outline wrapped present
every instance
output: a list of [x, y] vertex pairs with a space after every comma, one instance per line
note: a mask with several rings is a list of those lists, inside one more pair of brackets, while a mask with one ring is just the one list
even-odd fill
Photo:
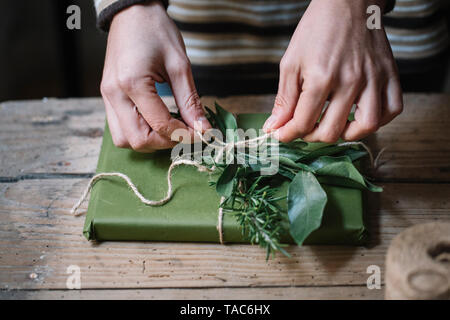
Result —
[[[174, 194], [171, 200], [162, 206], [149, 206], [142, 203], [135, 195], [124, 181], [116, 177], [110, 177], [100, 180], [93, 186], [83, 233], [87, 239], [101, 241], [107, 240], [219, 242], [218, 221], [220, 198], [215, 189], [209, 185], [209, 173], [197, 171], [195, 167], [181, 166], [176, 168], [173, 177]], [[121, 172], [129, 177], [145, 197], [158, 200], [164, 197], [167, 191], [167, 171], [171, 163], [170, 151], [161, 151], [150, 154], [145, 154], [115, 147], [106, 124], [98, 163], [97, 172]], [[309, 244], [335, 244], [358, 245], [364, 244], [367, 238], [367, 233], [363, 220], [363, 199], [361, 190], [322, 183], [328, 198], [320, 228], [312, 232], [304, 243]], [[224, 214], [222, 224], [223, 241], [228, 242], [246, 242], [238, 222], [232, 214]], [[239, 128], [260, 128], [268, 116], [265, 114], [244, 114], [236, 116]], [[293, 243], [292, 238], [287, 233], [282, 236], [282, 242]], [[279, 194], [287, 193], [288, 183], [280, 185]], [[280, 200], [280, 207], [287, 208], [287, 200]]]

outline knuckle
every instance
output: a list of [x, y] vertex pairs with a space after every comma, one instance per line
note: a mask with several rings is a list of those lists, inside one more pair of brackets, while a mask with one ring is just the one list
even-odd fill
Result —
[[379, 82], [384, 78], [384, 69], [381, 63], [378, 62], [373, 60], [370, 60], [368, 63], [368, 71], [372, 76], [374, 78]]
[[367, 119], [362, 122], [362, 127], [366, 133], [371, 133], [377, 131], [379, 127], [379, 122], [373, 119]]
[[347, 87], [355, 87], [359, 85], [359, 84], [362, 80], [362, 75], [360, 72], [352, 71], [348, 71], [344, 72], [341, 78], [342, 84]]
[[201, 111], [203, 110], [200, 98], [197, 92], [197, 91], [194, 90], [186, 99], [184, 105], [188, 111], [196, 112]]
[[179, 57], [174, 59], [169, 63], [168, 64], [166, 68], [168, 73], [177, 76], [181, 76], [185, 75], [189, 73], [191, 68], [190, 63], [187, 57]]
[[396, 95], [396, 97], [389, 102], [389, 106], [388, 109], [390, 114], [394, 117], [398, 116], [399, 115], [403, 112], [404, 108], [403, 99], [401, 92], [400, 93]]
[[302, 127], [297, 126], [296, 128], [290, 128], [289, 130], [285, 130], [279, 137], [279, 141], [286, 143], [298, 138], [302, 138], [312, 131], [313, 130], [306, 127], [300, 126]]
[[121, 148], [128, 148], [129, 146], [128, 142], [125, 138], [121, 136], [113, 135], [112, 137], [113, 143], [116, 147]]
[[285, 56], [284, 55], [280, 61], [279, 66], [280, 73], [287, 73], [291, 71], [293, 69], [291, 63], [287, 57]]
[[140, 136], [136, 136], [131, 139], [130, 140], [130, 144], [133, 150], [140, 151], [145, 150], [147, 146], [148, 148], [149, 143], [147, 139], [144, 137]]
[[170, 137], [171, 133], [171, 131], [169, 127], [169, 123], [165, 121], [158, 120], [153, 122], [152, 121], [151, 128], [160, 135], [168, 137]]
[[103, 97], [108, 97], [112, 95], [117, 90], [117, 86], [111, 81], [110, 81], [103, 79], [100, 85], [100, 91]]
[[146, 76], [142, 76], [134, 74], [124, 73], [123, 73], [119, 75], [117, 80], [119, 88], [123, 90], [125, 92], [135, 92], [141, 88], [145, 87], [145, 88], [153, 86], [155, 82], [152, 77]]
[[326, 128], [322, 129], [319, 135], [320, 142], [321, 141], [327, 143], [335, 143], [339, 138], [342, 131], [342, 129], [337, 125], [331, 125], [333, 126], [329, 126]]
[[296, 137], [297, 138], [301, 138], [305, 136], [311, 132], [313, 128], [310, 126], [303, 125], [299, 125], [293, 130], [292, 135]]
[[306, 79], [309, 79], [310, 87], [313, 89], [318, 89], [329, 88], [331, 85], [333, 81], [333, 75], [331, 72], [326, 69], [322, 67], [315, 67], [305, 75]]
[[330, 143], [335, 143], [339, 138], [339, 134], [335, 134], [337, 133], [333, 131], [328, 131], [324, 133], [320, 136], [320, 140], [321, 142]]
[[288, 106], [286, 98], [282, 95], [283, 94], [278, 93], [275, 98], [274, 105], [274, 111], [285, 108], [287, 106]]
[[290, 138], [290, 136], [282, 135], [280, 135], [278, 139], [280, 142], [284, 143], [288, 143], [292, 141], [292, 140], [296, 138]]
[[392, 112], [391, 112], [394, 117], [395, 117], [401, 114], [402, 113], [404, 108], [403, 103], [401, 103], [401, 104], [393, 106], [392, 108]]
[[138, 80], [135, 76], [125, 73], [123, 73], [119, 75], [118, 80], [119, 87], [126, 92], [130, 92], [134, 91], [137, 86]]

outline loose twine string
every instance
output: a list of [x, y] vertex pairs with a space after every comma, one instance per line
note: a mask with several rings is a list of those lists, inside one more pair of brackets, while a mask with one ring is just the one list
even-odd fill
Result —
[[[196, 167], [199, 172], [207, 172], [211, 173], [215, 171], [216, 167], [209, 168], [193, 160], [176, 158], [170, 165], [167, 174], [167, 182], [168, 188], [165, 196], [159, 200], [152, 200], [145, 197], [127, 175], [119, 172], [108, 172], [96, 174], [92, 177], [80, 198], [70, 211], [72, 215], [78, 216], [84, 214], [85, 212], [76, 213], [82, 204], [86, 199], [91, 191], [94, 184], [99, 180], [113, 176], [118, 177], [124, 180], [141, 203], [151, 206], [160, 206], [170, 201], [173, 195], [172, 173], [175, 168], [181, 165], [192, 166]], [[219, 147], [215, 146], [218, 150], [218, 154], [215, 160], [217, 161], [223, 154], [225, 152], [236, 146], [245, 146], [250, 148], [257, 147], [259, 143], [272, 137], [273, 133], [268, 133], [261, 136], [251, 139], [227, 143], [217, 140]], [[346, 142], [338, 144], [338, 146], [343, 146], [360, 145], [368, 152], [372, 167], [375, 166], [384, 149], [381, 150], [375, 160], [369, 147], [362, 142]], [[219, 240], [221, 244], [224, 244], [223, 233], [223, 211], [222, 204], [225, 198], [221, 197], [219, 210], [218, 213], [218, 221], [217, 228], [219, 235]], [[212, 144], [204, 138], [200, 132], [197, 132], [203, 142], [211, 147]]]

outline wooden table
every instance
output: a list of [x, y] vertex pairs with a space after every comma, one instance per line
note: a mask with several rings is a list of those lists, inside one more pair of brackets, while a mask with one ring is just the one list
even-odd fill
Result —
[[[368, 289], [366, 285], [368, 277], [367, 268], [372, 265], [379, 265], [384, 280], [384, 263], [387, 247], [394, 236], [411, 225], [431, 221], [450, 221], [450, 95], [405, 95], [405, 111], [400, 117], [367, 140], [375, 152], [387, 146], [378, 170], [372, 174], [385, 189], [384, 193], [369, 195], [368, 215], [372, 239], [369, 248], [357, 247], [327, 246], [288, 247], [292, 259], [280, 256], [266, 263], [264, 251], [255, 246], [187, 243], [123, 242], [90, 243], [82, 235], [83, 217], [72, 217], [69, 212], [94, 172], [99, 151], [104, 121], [103, 105], [100, 99], [81, 99], [5, 102], [0, 105], [0, 298], [82, 298], [119, 298], [170, 299], [193, 298], [220, 299], [270, 299], [349, 298], [383, 299], [384, 290]], [[218, 99], [233, 111], [270, 111], [274, 96], [252, 96]], [[80, 266], [82, 290], [66, 290], [67, 268], [72, 265]], [[205, 98], [204, 102], [210, 105], [214, 98]], [[167, 103], [173, 105], [173, 101], [167, 98]]]

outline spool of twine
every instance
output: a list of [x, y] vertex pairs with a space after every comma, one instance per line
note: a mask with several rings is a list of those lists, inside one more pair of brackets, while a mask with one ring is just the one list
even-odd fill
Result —
[[450, 299], [450, 223], [438, 222], [429, 223], [416, 225], [407, 229], [395, 237], [388, 250], [386, 261], [386, 284], [385, 299]]

